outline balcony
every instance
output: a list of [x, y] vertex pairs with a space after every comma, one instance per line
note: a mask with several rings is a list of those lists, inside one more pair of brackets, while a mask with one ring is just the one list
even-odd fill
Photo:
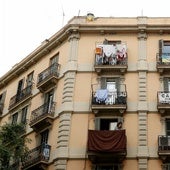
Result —
[[28, 152], [23, 158], [22, 156], [22, 169], [25, 170], [38, 169], [45, 169], [45, 167], [47, 167], [49, 163], [50, 155], [51, 146], [47, 144], [43, 144], [29, 151]]
[[127, 151], [126, 150], [126, 142], [127, 144], [126, 134], [125, 130], [115, 130], [111, 131], [107, 130], [89, 130], [88, 133], [88, 156], [91, 161], [95, 164], [100, 163], [121, 163], [124, 159], [126, 156]]
[[46, 103], [36, 109], [32, 111], [31, 116], [30, 123], [30, 127], [34, 129], [36, 131], [38, 131], [42, 129], [51, 125], [54, 118], [55, 108], [55, 104], [57, 103], [53, 102], [50, 102], [52, 103]]
[[59, 64], [56, 63], [52, 65], [39, 74], [38, 77], [37, 88], [42, 92], [43, 92], [56, 85], [57, 81], [58, 81], [59, 73]]
[[119, 110], [120, 113], [122, 113], [126, 110], [127, 106], [127, 94], [126, 90], [114, 91], [109, 91], [106, 89], [98, 89], [100, 90], [92, 91], [92, 103], [91, 108], [94, 113], [96, 113], [104, 111], [115, 111]]
[[157, 53], [157, 57], [156, 55], [157, 61], [157, 68], [160, 73], [161, 73], [165, 72], [170, 71], [170, 53]]
[[169, 160], [170, 160], [170, 136], [163, 135], [159, 135], [161, 136], [158, 136], [158, 154], [163, 161], [165, 162]]
[[124, 44], [111, 45], [109, 44], [100, 44], [102, 45], [98, 45], [95, 50], [95, 61], [94, 68], [97, 73], [106, 72], [116, 72], [123, 73], [127, 71], [128, 64], [127, 63], [127, 58], [128, 58], [127, 54], [126, 45]]
[[164, 113], [168, 110], [170, 110], [170, 92], [168, 91], [160, 91], [159, 93], [158, 91], [157, 100], [157, 107], [160, 113]]
[[10, 99], [9, 108], [9, 110], [14, 109], [12, 108], [16, 107], [27, 100], [30, 99], [30, 98], [32, 94], [32, 85], [31, 85], [29, 86], [28, 86], [19, 93], [14, 96]]

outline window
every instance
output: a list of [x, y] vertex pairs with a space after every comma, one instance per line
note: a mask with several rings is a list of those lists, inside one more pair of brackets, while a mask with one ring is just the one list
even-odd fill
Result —
[[159, 40], [159, 53], [170, 53], [170, 41], [164, 40]]
[[2, 114], [3, 110], [3, 108], [5, 100], [6, 92], [2, 92], [4, 93], [0, 94], [0, 114]]
[[27, 106], [23, 108], [21, 114], [21, 123], [25, 124], [26, 122], [27, 114], [28, 106]]
[[115, 104], [118, 96], [117, 95], [119, 88], [119, 78], [108, 78], [102, 77], [101, 80], [101, 89], [107, 89], [108, 91], [108, 95], [106, 100], [106, 104]]
[[116, 90], [119, 88], [119, 80], [120, 82], [119, 78], [110, 78], [102, 77], [101, 80], [101, 89]]
[[21, 90], [22, 91], [24, 83], [24, 80], [22, 78], [18, 83], [17, 94], [20, 94]]
[[0, 94], [0, 104], [4, 103], [5, 101], [6, 92], [2, 92], [4, 93]]
[[57, 54], [53, 57], [50, 59], [50, 65], [52, 65], [56, 63], [58, 63], [59, 55], [59, 53]]
[[59, 57], [59, 52], [58, 54], [50, 59], [50, 74], [56, 74], [58, 70], [58, 65], [57, 65]]
[[18, 85], [16, 97], [16, 102], [20, 100], [22, 96], [22, 92], [24, 84], [24, 80], [22, 78], [18, 83]]
[[46, 130], [42, 132], [41, 135], [41, 142], [39, 143], [44, 144], [48, 144], [48, 140], [49, 130]]
[[50, 112], [52, 108], [53, 100], [54, 91], [53, 90], [47, 93], [46, 94], [45, 98], [45, 102], [47, 110], [45, 110], [49, 113]]
[[27, 82], [27, 87], [32, 85], [33, 81], [33, 72], [31, 73], [27, 76], [26, 84]]
[[122, 118], [106, 118], [96, 117], [95, 120], [95, 129], [98, 130], [115, 130], [118, 122], [122, 122]]
[[159, 40], [159, 56], [161, 60], [162, 63], [170, 63], [170, 41], [163, 40]]
[[13, 124], [17, 123], [18, 117], [18, 112], [12, 115], [12, 124]]

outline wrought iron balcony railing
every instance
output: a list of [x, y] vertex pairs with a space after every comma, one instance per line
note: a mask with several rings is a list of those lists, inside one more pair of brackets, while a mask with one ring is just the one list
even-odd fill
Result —
[[54, 116], [55, 108], [56, 103], [54, 102], [50, 102], [52, 103], [46, 103], [37, 108], [38, 109], [33, 110], [31, 114], [30, 125], [34, 124], [35, 122], [40, 120], [41, 119], [46, 116], [48, 116], [48, 115], [53, 117]]
[[96, 105], [125, 105], [127, 101], [127, 95], [126, 91], [110, 91], [110, 92], [106, 89], [99, 89], [99, 90], [92, 92], [92, 106], [93, 104]]
[[158, 136], [158, 151], [160, 152], [164, 151], [162, 152], [166, 151], [167, 153], [167, 150], [170, 154], [170, 136], [163, 135], [159, 135], [161, 136]]
[[47, 144], [43, 144], [27, 152], [27, 154], [22, 157], [22, 165], [23, 169], [30, 166], [35, 166], [33, 165], [39, 163], [44, 162], [42, 163], [48, 162], [50, 158], [50, 154], [51, 146]]
[[29, 86], [28, 86], [19, 93], [18, 93], [10, 99], [9, 109], [13, 108], [14, 106], [23, 101], [28, 97], [31, 96], [32, 92], [32, 85], [31, 85]]
[[58, 77], [59, 73], [59, 65], [60, 64], [56, 63], [54, 64], [53, 64], [49, 67], [43, 71], [38, 75], [38, 80], [37, 85], [38, 85], [47, 79], [53, 76], [54, 76]]
[[116, 54], [115, 56], [113, 56], [107, 57], [109, 58], [99, 55], [95, 55], [95, 66], [100, 66], [104, 65], [105, 66], [110, 66], [108, 65], [113, 66], [126, 66], [127, 64], [127, 55], [126, 57], [121, 59], [117, 58]]

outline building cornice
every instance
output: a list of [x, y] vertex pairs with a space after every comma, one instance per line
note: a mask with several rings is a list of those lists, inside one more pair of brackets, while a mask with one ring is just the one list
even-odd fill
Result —
[[[93, 21], [89, 22], [87, 22], [86, 17], [73, 17], [64, 27], [55, 34], [48, 39], [44, 41], [41, 45], [32, 52], [25, 58], [20, 62], [18, 63], [10, 70], [4, 75], [0, 78], [0, 88], [2, 88], [6, 86], [10, 81], [22, 73], [26, 70], [31, 66], [33, 65], [45, 55], [49, 53], [51, 50], [60, 45], [64, 41], [69, 38], [71, 34], [78, 33], [87, 33], [106, 34], [127, 33], [137, 33], [141, 32], [141, 27], [147, 33], [156, 33], [161, 34], [166, 33], [170, 34], [170, 24], [168, 24], [170, 20], [170, 18], [156, 18], [157, 19], [156, 23], [148, 21], [150, 19], [150, 20], [154, 20], [155, 18], [146, 18], [146, 22], [143, 26], [142, 24], [137, 22], [140, 17], [134, 18], [128, 18], [123, 17], [117, 18], [112, 17], [104, 18], [97, 18]], [[107, 23], [103, 22], [106, 18], [107, 22]], [[162, 20], [162, 23], [157, 21]], [[128, 23], [129, 19], [131, 21]], [[128, 22], [124, 22], [122, 21], [127, 21]], [[167, 20], [166, 22], [163, 20]], [[120, 24], [119, 22], [120, 19]]]

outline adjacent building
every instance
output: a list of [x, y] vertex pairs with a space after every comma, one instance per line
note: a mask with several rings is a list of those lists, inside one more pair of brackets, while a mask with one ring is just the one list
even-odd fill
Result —
[[95, 17], [92, 13], [85, 16], [81, 16], [73, 17], [64, 27], [51, 37], [43, 41], [42, 44], [0, 78], [0, 126], [6, 122], [11, 123], [18, 123], [22, 122], [25, 126], [25, 133], [22, 137], [26, 136], [33, 141], [28, 145], [30, 150], [26, 156], [22, 158], [19, 165], [12, 162], [13, 169], [32, 170], [149, 170], [170, 170], [170, 164], [170, 51], [170, 18], [162, 17], [156, 17], [154, 18], [142, 16], [138, 17]]

